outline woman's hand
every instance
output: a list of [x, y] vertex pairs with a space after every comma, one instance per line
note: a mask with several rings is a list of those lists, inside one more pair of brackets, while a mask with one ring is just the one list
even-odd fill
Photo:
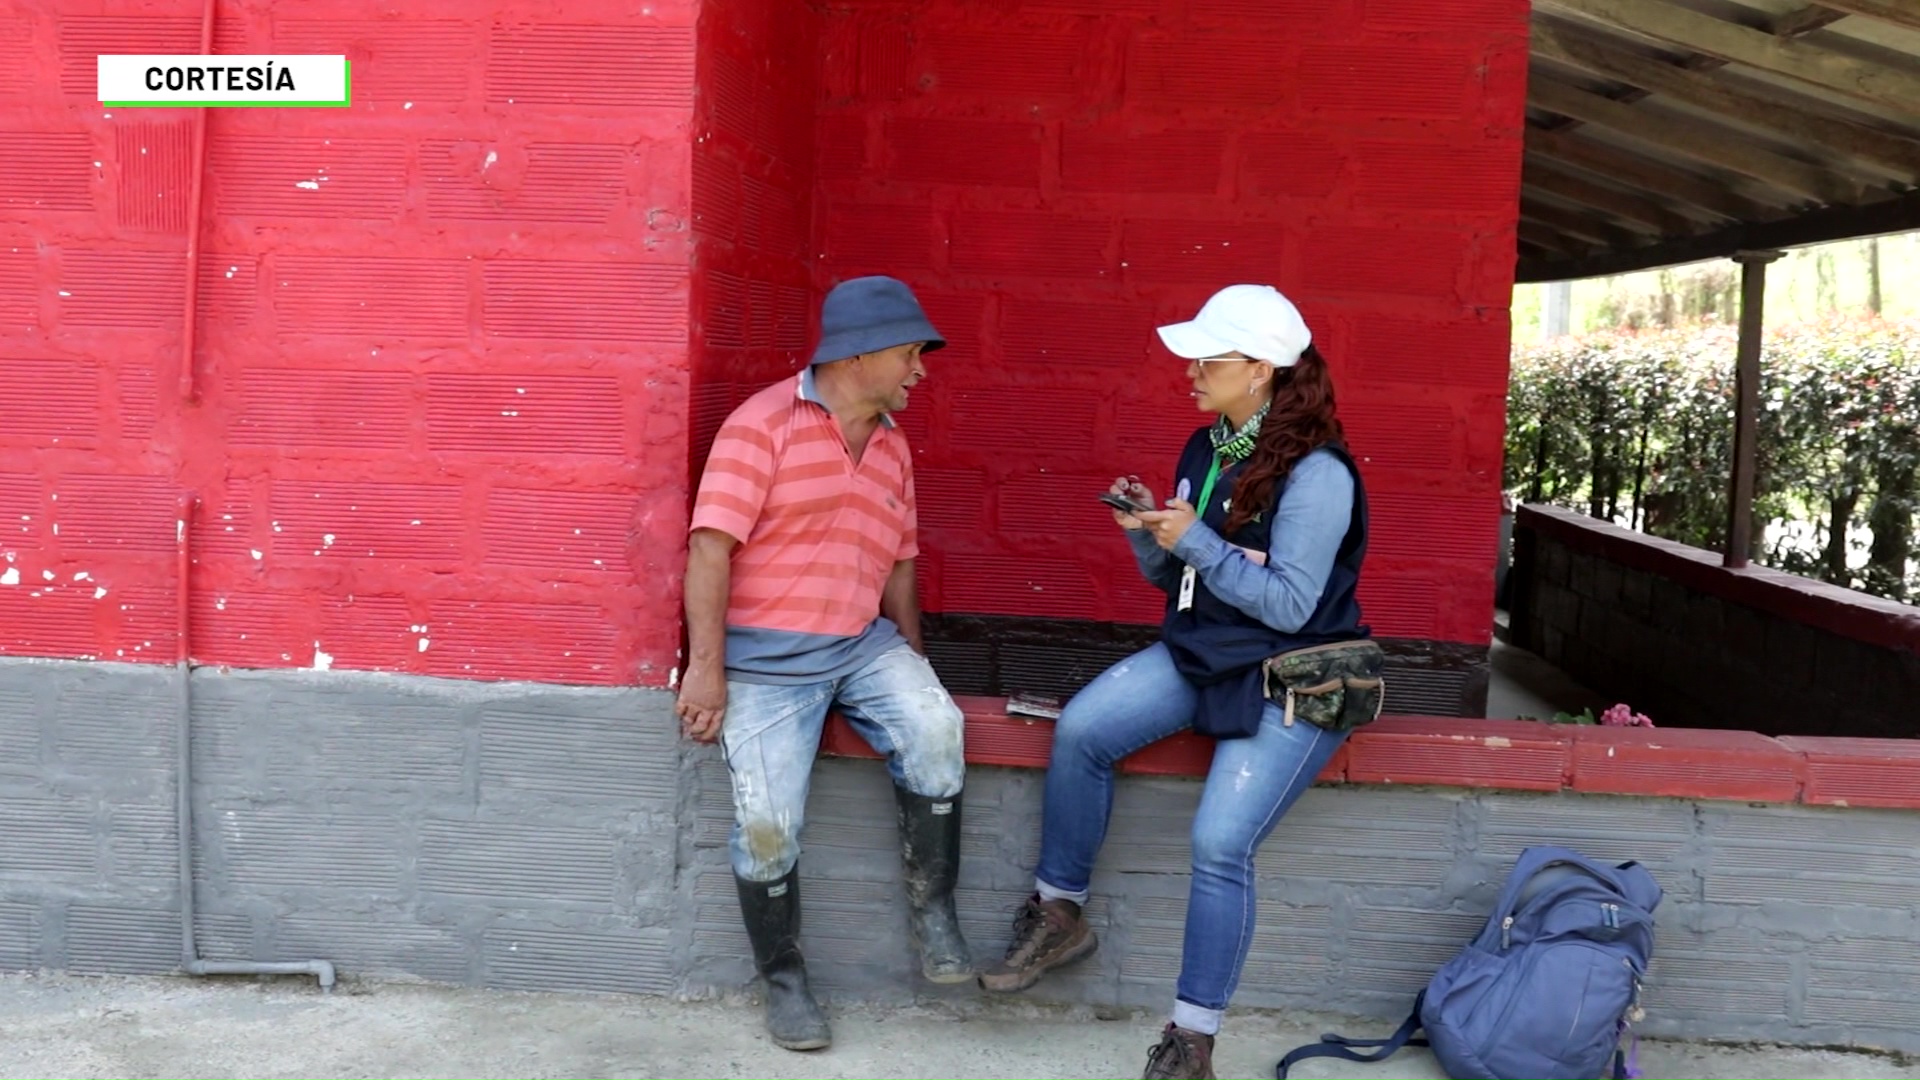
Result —
[[[1156, 505], [1153, 493], [1140, 482], [1137, 476], [1117, 477], [1109, 489], [1109, 493], [1148, 507]], [[1129, 531], [1136, 531], [1146, 526], [1138, 517], [1115, 509], [1112, 514], [1116, 522]]]
[[1173, 499], [1168, 502], [1166, 509], [1142, 513], [1136, 516], [1153, 535], [1156, 542], [1161, 548], [1171, 551], [1197, 520], [1194, 508], [1182, 499]]

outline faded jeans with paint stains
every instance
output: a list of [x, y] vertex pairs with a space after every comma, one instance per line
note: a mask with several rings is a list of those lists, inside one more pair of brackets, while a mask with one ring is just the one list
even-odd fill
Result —
[[[1191, 830], [1192, 874], [1173, 1022], [1191, 1030], [1213, 1034], [1238, 982], [1255, 929], [1254, 855], [1281, 817], [1314, 780], [1346, 737], [1303, 722], [1285, 726], [1281, 709], [1269, 703], [1256, 736], [1218, 741]], [[1104, 841], [1113, 804], [1115, 764], [1130, 754], [1191, 726], [1198, 693], [1177, 671], [1164, 644], [1157, 643], [1108, 669], [1070, 701], [1057, 724], [1045, 785], [1043, 835], [1036, 885], [1043, 897], [1085, 903], [1095, 860]]]
[[[784, 877], [796, 863], [812, 769], [828, 712], [836, 704], [859, 735], [885, 757], [894, 783], [917, 795], [940, 799], [959, 795], [964, 783], [964, 718], [926, 659], [903, 642], [845, 677], [816, 683], [776, 685], [730, 681], [721, 741], [731, 778], [735, 818], [730, 840], [731, 862], [738, 877], [766, 883]], [[875, 815], [890, 821], [895, 810], [889, 806], [872, 808]]]

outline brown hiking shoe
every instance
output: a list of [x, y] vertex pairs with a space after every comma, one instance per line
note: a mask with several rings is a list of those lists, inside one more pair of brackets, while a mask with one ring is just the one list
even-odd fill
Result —
[[1211, 1036], [1181, 1028], [1169, 1022], [1165, 1028], [1160, 1042], [1150, 1050], [1144, 1075], [1145, 1080], [1215, 1080], [1211, 1059], [1215, 1038]]
[[1013, 937], [1004, 958], [980, 974], [978, 983], [985, 991], [1014, 992], [1030, 988], [1049, 970], [1079, 959], [1093, 952], [1097, 946], [1097, 939], [1078, 905], [1066, 900], [1043, 901], [1036, 893], [1028, 899], [1015, 919]]

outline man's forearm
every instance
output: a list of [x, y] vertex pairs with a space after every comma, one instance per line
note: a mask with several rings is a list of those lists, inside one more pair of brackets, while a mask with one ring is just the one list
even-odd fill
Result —
[[884, 588], [881, 600], [881, 613], [896, 624], [904, 638], [915, 651], [924, 655], [914, 560], [908, 559], [896, 563]]
[[723, 545], [697, 542], [690, 545], [685, 587], [685, 609], [688, 629], [690, 665], [725, 665], [725, 623], [730, 581], [730, 551]]

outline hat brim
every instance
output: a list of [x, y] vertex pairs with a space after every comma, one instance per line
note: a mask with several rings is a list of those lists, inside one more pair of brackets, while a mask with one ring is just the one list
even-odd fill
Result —
[[1217, 357], [1236, 351], [1236, 347], [1215, 337], [1201, 329], [1194, 321], [1157, 327], [1157, 332], [1163, 343], [1175, 355], [1186, 360], [1199, 360]]
[[924, 343], [922, 353], [935, 351], [945, 346], [946, 342], [926, 319], [920, 318], [846, 331], [824, 338], [817, 347], [810, 365], [818, 365], [916, 342]]

